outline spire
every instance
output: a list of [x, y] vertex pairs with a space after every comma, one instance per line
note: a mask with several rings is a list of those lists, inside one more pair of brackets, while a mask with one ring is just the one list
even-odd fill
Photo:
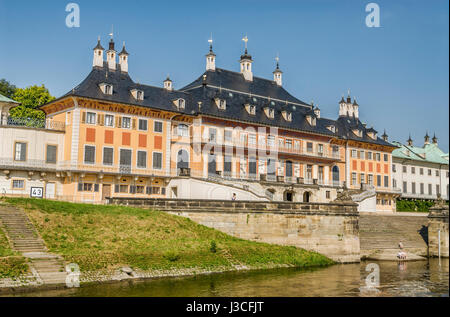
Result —
[[408, 145], [409, 146], [413, 146], [413, 141], [411, 137], [411, 134], [409, 134], [409, 137], [407, 141]]
[[115, 70], [116, 68], [116, 57], [115, 44], [113, 38], [113, 28], [112, 26], [112, 30], [110, 34], [109, 34], [111, 38], [109, 44], [109, 48], [107, 52], [107, 58], [108, 68], [112, 70]]
[[245, 52], [242, 56], [241, 54], [240, 65], [240, 69], [246, 81], [251, 81], [253, 80], [252, 67], [252, 59], [251, 55], [248, 54], [247, 47], [248, 39], [247, 34], [242, 40], [245, 44]]
[[128, 72], [128, 57], [129, 55], [125, 48], [125, 42], [124, 40], [122, 50], [119, 54], [119, 62], [120, 68], [122, 72]]
[[100, 37], [99, 35], [98, 40], [96, 47], [94, 47], [93, 58], [93, 67], [103, 67], [104, 62], [103, 59], [104, 48], [101, 45], [100, 41]]
[[215, 71], [215, 59], [216, 55], [213, 51], [213, 45], [212, 47], [213, 42], [212, 33], [211, 36], [209, 40], [208, 39], [209, 47], [209, 52], [206, 56], [206, 70], [209, 71]]
[[127, 55], [128, 57], [129, 53], [126, 51], [125, 44], [125, 40], [123, 43], [123, 47], [121, 53], [120, 51], [119, 56], [122, 55]]
[[279, 67], [279, 58], [278, 53], [275, 59], [276, 61], [276, 68], [273, 72], [274, 77], [274, 81], [276, 82], [278, 86], [282, 86], [282, 72]]
[[350, 89], [348, 89], [347, 103], [349, 103], [350, 105], [351, 102]]
[[427, 131], [425, 136], [424, 139], [424, 145], [425, 145], [429, 144], [430, 138], [428, 134], [428, 131]]
[[383, 140], [387, 142], [388, 140], [388, 134], [387, 136], [386, 131], [384, 128], [384, 132], [382, 136]]
[[437, 145], [438, 144], [438, 140], [435, 134], [435, 132], [432, 139], [433, 144]]

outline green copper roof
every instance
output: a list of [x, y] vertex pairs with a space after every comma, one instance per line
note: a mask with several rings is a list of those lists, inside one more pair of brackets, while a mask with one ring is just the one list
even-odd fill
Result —
[[393, 144], [399, 147], [392, 152], [393, 157], [396, 158], [408, 159], [418, 161], [434, 163], [443, 164], [449, 164], [448, 153], [445, 153], [439, 148], [437, 144], [427, 144], [422, 147], [419, 147], [404, 145], [399, 142], [395, 141], [394, 140]]
[[19, 104], [19, 102], [15, 101], [0, 94], [0, 102], [16, 103]]

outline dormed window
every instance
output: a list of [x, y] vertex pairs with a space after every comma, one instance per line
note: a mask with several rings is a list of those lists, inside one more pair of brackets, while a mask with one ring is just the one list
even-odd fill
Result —
[[358, 129], [354, 129], [353, 132], [353, 133], [359, 137], [362, 137], [362, 130]]
[[275, 115], [275, 111], [274, 109], [269, 107], [265, 107], [264, 109], [265, 113], [268, 118], [273, 119]]
[[316, 118], [311, 115], [308, 115], [307, 114], [306, 119], [311, 126], [316, 126]]
[[215, 98], [215, 102], [217, 107], [221, 110], [226, 110], [226, 100], [218, 98]]
[[185, 100], [181, 98], [179, 98], [173, 101], [175, 105], [178, 109], [185, 109]]
[[112, 95], [113, 93], [113, 86], [110, 84], [106, 83], [102, 83], [98, 86], [100, 86], [100, 88], [104, 94]]
[[247, 112], [251, 115], [255, 115], [256, 113], [256, 106], [251, 104], [245, 104], [245, 108]]
[[327, 127], [331, 132], [335, 133], [336, 131], [336, 127], [333, 125]]
[[144, 100], [144, 92], [142, 90], [134, 89], [130, 91], [132, 92], [131, 93], [136, 100]]
[[370, 132], [367, 132], [367, 135], [371, 138], [375, 140], [377, 137], [376, 133], [372, 131], [368, 131]]
[[282, 111], [282, 115], [285, 120], [290, 122], [291, 120], [292, 122], [292, 113], [287, 111]]

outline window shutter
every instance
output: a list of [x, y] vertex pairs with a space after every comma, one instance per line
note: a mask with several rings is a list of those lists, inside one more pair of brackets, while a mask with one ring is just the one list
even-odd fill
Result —
[[82, 114], [82, 123], [85, 123], [86, 121], [86, 112], [83, 111]]
[[115, 184], [115, 193], [119, 193], [120, 192], [120, 188], [118, 184]]
[[83, 183], [78, 183], [78, 191], [83, 191]]
[[132, 119], [132, 129], [135, 130], [136, 128], [136, 119]]
[[117, 118], [117, 127], [120, 128], [122, 127], [122, 119], [119, 115]]
[[104, 114], [99, 114], [99, 125], [102, 126], [104, 125]]
[[23, 143], [19, 145], [21, 146], [20, 156], [20, 161], [25, 161], [26, 159], [26, 145], [27, 144]]

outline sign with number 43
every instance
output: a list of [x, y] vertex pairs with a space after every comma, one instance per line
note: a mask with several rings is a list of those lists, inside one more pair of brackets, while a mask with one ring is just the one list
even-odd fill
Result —
[[43, 198], [43, 187], [32, 187], [31, 189], [30, 196], [33, 198]]

